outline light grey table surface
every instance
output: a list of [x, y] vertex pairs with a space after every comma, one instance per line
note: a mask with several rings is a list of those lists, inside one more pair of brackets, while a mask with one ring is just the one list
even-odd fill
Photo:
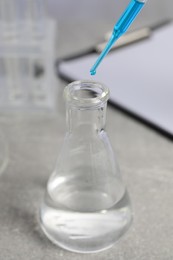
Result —
[[[44, 235], [40, 229], [38, 222], [38, 211], [46, 186], [47, 180], [53, 169], [62, 144], [65, 131], [65, 109], [62, 97], [63, 89], [66, 83], [61, 80], [57, 80], [57, 112], [53, 114], [36, 114], [18, 113], [9, 115], [0, 111], [0, 127], [9, 150], [5, 158], [8, 163], [0, 179], [0, 260], [53, 260], [57, 259], [70, 260], [86, 259], [95, 260], [173, 260], [173, 145], [171, 141], [160, 135], [153, 130], [125, 115], [114, 108], [108, 106], [107, 113], [107, 129], [112, 145], [115, 150], [124, 181], [130, 194], [134, 211], [134, 219], [133, 226], [123, 239], [109, 250], [96, 254], [86, 255], [70, 253], [53, 245]], [[71, 23], [60, 18], [59, 28], [58, 55], [62, 56], [73, 53], [94, 43], [109, 29], [111, 22], [111, 17], [109, 21], [96, 22], [93, 28], [90, 22], [81, 24], [76, 20]], [[159, 12], [150, 19], [158, 20]], [[75, 25], [75, 32], [71, 31]]]

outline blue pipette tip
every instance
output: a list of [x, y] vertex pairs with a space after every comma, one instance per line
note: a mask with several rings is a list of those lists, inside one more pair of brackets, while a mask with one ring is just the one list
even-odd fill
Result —
[[90, 71], [90, 75], [92, 75], [92, 76], [96, 74], [96, 70], [91, 69]]

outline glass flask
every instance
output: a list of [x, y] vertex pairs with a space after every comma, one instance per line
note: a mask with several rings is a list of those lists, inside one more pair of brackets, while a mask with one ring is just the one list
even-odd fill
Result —
[[66, 102], [66, 114], [67, 130], [63, 146], [55, 169], [48, 182], [46, 193], [40, 209], [40, 220], [42, 229], [50, 240], [61, 247], [74, 252], [87, 253], [100, 251], [108, 248], [114, 244], [128, 229], [132, 220], [132, 212], [128, 195], [120, 174], [109, 139], [105, 131], [106, 113], [107, 101], [109, 97], [109, 91], [107, 87], [99, 83], [91, 81], [77, 81], [68, 85], [64, 91], [64, 95]]

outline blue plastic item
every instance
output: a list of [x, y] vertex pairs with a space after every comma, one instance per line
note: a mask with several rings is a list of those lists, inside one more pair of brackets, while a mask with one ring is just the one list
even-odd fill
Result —
[[127, 30], [135, 19], [136, 17], [143, 7], [147, 0], [131, 0], [131, 1], [124, 12], [121, 16], [117, 23], [115, 25], [113, 30], [112, 35], [104, 50], [102, 52], [98, 58], [96, 62], [91, 69], [90, 72], [91, 75], [95, 75], [96, 74], [96, 70], [99, 65], [103, 59], [108, 53], [113, 45]]

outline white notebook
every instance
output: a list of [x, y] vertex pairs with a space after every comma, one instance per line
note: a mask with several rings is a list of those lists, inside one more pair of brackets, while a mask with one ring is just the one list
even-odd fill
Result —
[[89, 72], [91, 67], [95, 62], [99, 54], [92, 54], [71, 60], [62, 62], [59, 67], [60, 74], [72, 80], [90, 79], [104, 83], [110, 88], [110, 100], [114, 103], [122, 107], [172, 135], [173, 133], [173, 23], [172, 23], [154, 32], [149, 39], [139, 42], [124, 48], [118, 49], [112, 52], [104, 59], [97, 72], [96, 76], [90, 76]]

